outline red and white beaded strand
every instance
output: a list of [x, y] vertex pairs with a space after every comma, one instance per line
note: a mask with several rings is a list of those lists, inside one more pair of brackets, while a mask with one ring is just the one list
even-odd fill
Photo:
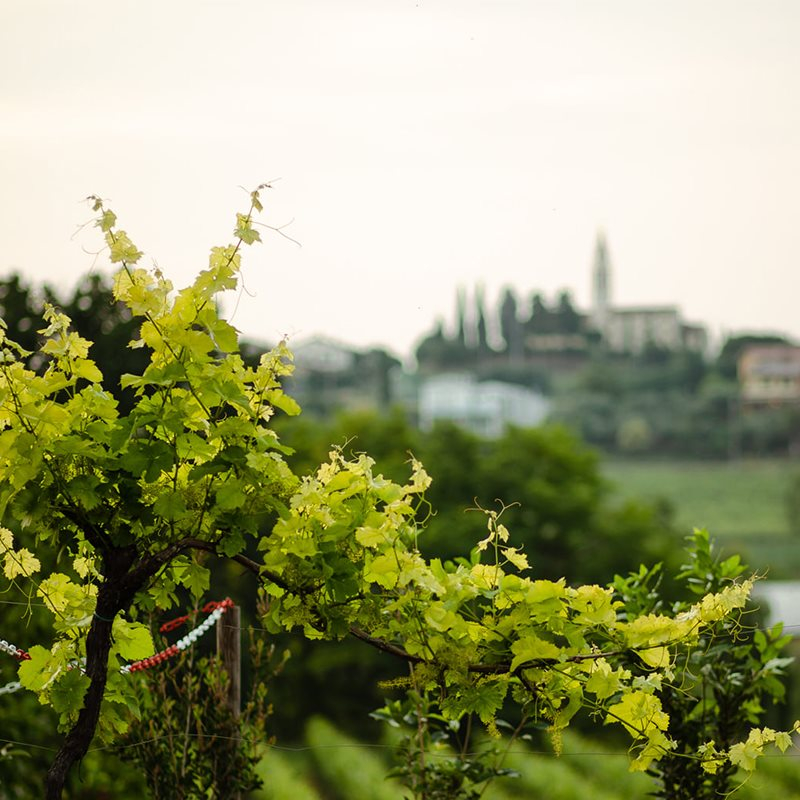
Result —
[[[191, 646], [208, 630], [217, 623], [226, 610], [234, 605], [230, 597], [218, 602], [213, 601], [206, 604], [201, 611], [210, 614], [203, 622], [171, 646], [148, 658], [120, 667], [120, 673], [125, 674], [141, 671], [160, 664]], [[173, 630], [188, 621], [189, 614], [162, 625], [159, 631], [163, 633]]]
[[[30, 656], [27, 652], [4, 640], [0, 640], [0, 651], [5, 652], [11, 655], [19, 661], [29, 660]], [[21, 688], [20, 681], [12, 681], [0, 687], [0, 694], [15, 692]]]
[[[121, 667], [119, 673], [124, 674], [141, 671], [160, 664], [191, 646], [205, 633], [216, 624], [225, 612], [234, 605], [230, 597], [220, 601], [212, 601], [203, 606], [200, 612], [210, 614], [202, 623], [169, 647], [150, 657]], [[27, 652], [4, 640], [0, 640], [0, 651], [8, 653], [20, 661], [29, 660], [30, 656]], [[185, 615], [160, 626], [160, 633], [172, 631], [188, 621], [192, 615]], [[21, 688], [20, 681], [13, 681], [0, 688], [0, 694], [15, 692]]]

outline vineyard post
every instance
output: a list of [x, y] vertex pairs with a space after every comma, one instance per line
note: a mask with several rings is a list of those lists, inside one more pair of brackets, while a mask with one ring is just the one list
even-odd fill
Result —
[[217, 653], [221, 663], [229, 677], [228, 705], [234, 717], [239, 718], [241, 710], [241, 618], [239, 605], [232, 605], [217, 624]]

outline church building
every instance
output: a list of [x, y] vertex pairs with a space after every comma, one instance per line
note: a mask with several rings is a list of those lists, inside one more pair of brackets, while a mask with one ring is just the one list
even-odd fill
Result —
[[703, 326], [687, 324], [682, 318], [679, 309], [672, 305], [658, 306], [614, 307], [611, 298], [611, 269], [605, 237], [601, 232], [598, 236], [595, 251], [592, 279], [592, 304], [590, 312], [590, 323], [600, 334], [607, 347], [613, 352], [640, 353], [650, 346], [673, 351], [684, 349], [701, 352], [707, 347], [707, 332]]

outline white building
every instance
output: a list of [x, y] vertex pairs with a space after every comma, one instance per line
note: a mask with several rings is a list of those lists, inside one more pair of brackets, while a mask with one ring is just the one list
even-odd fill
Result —
[[419, 388], [418, 403], [419, 426], [424, 431], [430, 430], [438, 420], [450, 421], [482, 437], [493, 438], [500, 436], [508, 425], [523, 427], [534, 427], [542, 423], [549, 413], [550, 403], [543, 395], [521, 386], [498, 381], [477, 381], [473, 376], [465, 374], [442, 374], [424, 380]]
[[353, 368], [355, 361], [355, 353], [350, 347], [327, 337], [316, 335], [298, 342], [290, 342], [290, 349], [294, 356], [295, 364], [298, 370], [310, 370], [329, 373], [342, 372]]
[[796, 638], [800, 635], [800, 581], [758, 580], [753, 588], [752, 599], [767, 612], [767, 625], [771, 627], [779, 622], [784, 624], [785, 628], [784, 633], [789, 634]]

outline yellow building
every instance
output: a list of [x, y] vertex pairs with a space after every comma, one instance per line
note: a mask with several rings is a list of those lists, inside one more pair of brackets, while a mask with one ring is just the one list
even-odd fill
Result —
[[800, 347], [786, 344], [767, 344], [765, 345], [751, 345], [743, 349], [738, 359], [737, 370], [742, 402], [746, 404], [775, 406], [800, 404]]

